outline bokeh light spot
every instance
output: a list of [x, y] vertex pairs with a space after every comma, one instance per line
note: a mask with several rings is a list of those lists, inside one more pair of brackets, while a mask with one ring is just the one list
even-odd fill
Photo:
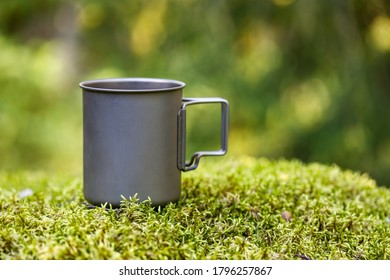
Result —
[[390, 18], [383, 16], [377, 16], [371, 25], [370, 30], [370, 35], [371, 41], [376, 48], [380, 51], [385, 52], [390, 51]]

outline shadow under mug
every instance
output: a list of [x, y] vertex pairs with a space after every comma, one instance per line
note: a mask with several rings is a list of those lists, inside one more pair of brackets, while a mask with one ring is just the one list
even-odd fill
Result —
[[[227, 151], [229, 104], [224, 98], [183, 98], [182, 93], [185, 83], [174, 80], [147, 78], [116, 78], [85, 81], [80, 83], [83, 93], [83, 173], [84, 195], [88, 202], [95, 205], [107, 203], [115, 207], [119, 207], [123, 197], [127, 199], [136, 195], [141, 202], [150, 198], [153, 206], [164, 205], [170, 202], [175, 202], [180, 198], [181, 188], [181, 171], [187, 171], [196, 169], [202, 156], [217, 156], [224, 155]], [[186, 162], [186, 110], [188, 106], [207, 103], [221, 103], [221, 142], [220, 149], [215, 151], [200, 151], [193, 154], [190, 161]]]

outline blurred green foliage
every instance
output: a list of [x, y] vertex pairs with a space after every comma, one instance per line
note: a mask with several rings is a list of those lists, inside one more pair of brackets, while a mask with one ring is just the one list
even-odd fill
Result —
[[[323, 0], [272, 0], [267, 1], [215, 0], [151, 0], [97, 1], [3, 0], [0, 4], [0, 167], [4, 169], [27, 168], [44, 168], [81, 169], [82, 130], [81, 95], [77, 84], [82, 80], [98, 78], [143, 76], [178, 79], [186, 82], [185, 96], [218, 96], [228, 99], [231, 105], [229, 153], [276, 158], [280, 157], [339, 164], [343, 167], [367, 172], [382, 184], [390, 185], [390, 6], [387, 0], [355, 1]], [[189, 125], [189, 150], [203, 150], [218, 145], [219, 119], [207, 108], [194, 110]]]

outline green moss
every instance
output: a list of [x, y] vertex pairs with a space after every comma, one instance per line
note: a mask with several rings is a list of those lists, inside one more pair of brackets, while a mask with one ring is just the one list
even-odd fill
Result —
[[[149, 202], [135, 203], [136, 197], [124, 201], [120, 209], [107, 209], [103, 207], [91, 207], [83, 200], [81, 175], [48, 174], [34, 172], [0, 173], [0, 259], [308, 259], [390, 259], [390, 189], [377, 186], [374, 180], [365, 175], [331, 166], [316, 164], [304, 164], [298, 161], [270, 161], [266, 159], [243, 158], [203, 159], [199, 170], [183, 173], [183, 191], [181, 200], [162, 209], [153, 209]], [[34, 193], [21, 198], [20, 191], [30, 188]]]

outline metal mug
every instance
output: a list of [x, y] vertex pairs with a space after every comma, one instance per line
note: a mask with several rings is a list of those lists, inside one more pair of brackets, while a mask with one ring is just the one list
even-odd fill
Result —
[[[183, 98], [182, 93], [185, 83], [174, 80], [147, 78], [120, 78], [116, 79], [104, 79], [85, 81], [80, 83], [83, 93], [83, 172], [84, 198], [93, 205], [110, 204], [114, 207], [119, 207], [124, 197], [128, 199], [135, 196], [141, 201], [150, 199], [153, 206], [164, 205], [179, 200], [181, 192], [181, 171], [193, 170], [197, 167], [202, 156], [216, 156], [223, 155], [227, 152], [228, 140], [228, 114], [229, 106], [227, 100], [220, 98]], [[221, 142], [220, 149], [215, 151], [202, 151], [194, 153], [190, 161], [186, 162], [186, 110], [188, 106], [206, 103], [221, 103]]]

